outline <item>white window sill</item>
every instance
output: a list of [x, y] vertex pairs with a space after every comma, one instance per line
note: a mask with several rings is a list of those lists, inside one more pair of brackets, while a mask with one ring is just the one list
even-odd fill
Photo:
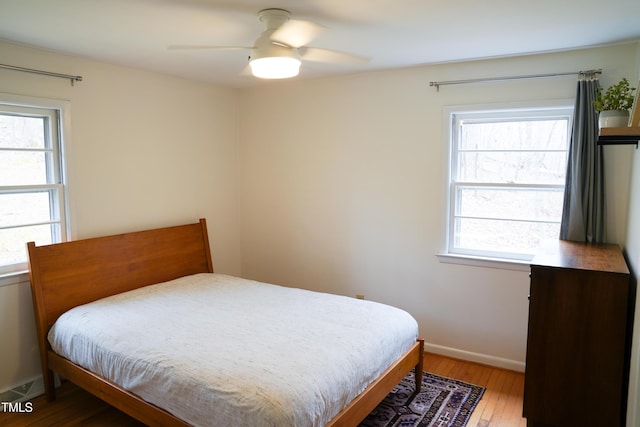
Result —
[[493, 258], [481, 257], [467, 255], [444, 253], [439, 253], [435, 255], [439, 258], [440, 262], [445, 263], [474, 266], [488, 268], [529, 272], [530, 270], [530, 261], [522, 260], [510, 260]]
[[8, 273], [0, 274], [0, 287], [14, 285], [19, 283], [28, 282], [29, 280], [28, 271], [19, 271], [15, 272]]

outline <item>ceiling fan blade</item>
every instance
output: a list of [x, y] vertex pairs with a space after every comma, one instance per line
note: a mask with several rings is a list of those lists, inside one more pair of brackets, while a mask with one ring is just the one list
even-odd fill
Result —
[[326, 27], [310, 21], [290, 19], [273, 32], [271, 36], [271, 40], [296, 48], [304, 46], [317, 37]]
[[371, 58], [337, 51], [319, 48], [308, 47], [301, 50], [301, 56], [303, 60], [319, 62], [324, 62], [342, 64], [359, 65], [363, 65], [369, 62]]
[[234, 46], [226, 46], [204, 45], [171, 45], [166, 48], [169, 50], [243, 50], [252, 49], [252, 47]]

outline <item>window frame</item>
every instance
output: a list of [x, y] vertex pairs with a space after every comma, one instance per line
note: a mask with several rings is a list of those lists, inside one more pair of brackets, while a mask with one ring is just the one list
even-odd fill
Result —
[[[22, 194], [42, 192], [49, 192], [51, 199], [50, 210], [54, 209], [59, 216], [58, 220], [28, 225], [47, 225], [53, 223], [59, 224], [59, 232], [53, 236], [53, 242], [63, 242], [71, 239], [71, 218], [69, 206], [69, 200], [70, 188], [68, 176], [68, 164], [67, 159], [70, 148], [70, 102], [63, 100], [0, 93], [0, 112], [12, 114], [37, 117], [46, 117], [45, 137], [49, 140], [51, 146], [46, 146], [41, 149], [19, 149], [15, 151], [36, 151], [50, 154], [52, 160], [46, 162], [47, 184], [8, 185], [0, 187], [3, 194], [15, 193]], [[24, 280], [27, 269], [27, 262], [0, 266], [0, 286], [16, 283]], [[12, 225], [2, 229], [16, 227]]]
[[[505, 103], [452, 106], [445, 107], [443, 111], [443, 128], [445, 136], [446, 150], [446, 176], [444, 180], [446, 199], [444, 221], [444, 229], [442, 237], [442, 246], [438, 256], [441, 262], [489, 267], [523, 271], [527, 270], [532, 257], [497, 251], [488, 251], [453, 248], [455, 228], [455, 201], [457, 188], [478, 187], [489, 189], [494, 188], [503, 189], [514, 188], [551, 189], [555, 190], [565, 185], [549, 184], [484, 183], [455, 181], [457, 174], [457, 137], [456, 116], [461, 117], [505, 118], [507, 120], [519, 117], [533, 117], [532, 111], [549, 112], [557, 116], [569, 116], [568, 125], [569, 139], [573, 119], [574, 99], [557, 99], [546, 101], [530, 101]], [[538, 116], [543, 118], [546, 113]]]

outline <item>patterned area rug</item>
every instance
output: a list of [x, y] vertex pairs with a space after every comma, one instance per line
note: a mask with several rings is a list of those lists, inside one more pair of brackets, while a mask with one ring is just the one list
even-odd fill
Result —
[[389, 394], [360, 425], [360, 427], [461, 427], [465, 426], [471, 414], [483, 395], [485, 388], [460, 381], [435, 375], [425, 372], [423, 376], [422, 389], [418, 395], [414, 397], [415, 385], [414, 373], [409, 373]]

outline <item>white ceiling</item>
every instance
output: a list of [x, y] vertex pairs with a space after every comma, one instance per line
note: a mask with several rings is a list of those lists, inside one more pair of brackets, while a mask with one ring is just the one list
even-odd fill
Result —
[[21, 43], [141, 69], [152, 70], [186, 78], [235, 87], [269, 83], [243, 73], [250, 51], [236, 50], [206, 51], [178, 51], [166, 49], [170, 45], [221, 45], [250, 46], [265, 28], [256, 15], [261, 9], [278, 7], [289, 10], [294, 18], [310, 20], [323, 25], [328, 29], [308, 45], [372, 57], [367, 65], [341, 65], [304, 62], [298, 79], [433, 63], [564, 50], [640, 39], [640, 0], [295, 0], [0, 0], [0, 39]]

